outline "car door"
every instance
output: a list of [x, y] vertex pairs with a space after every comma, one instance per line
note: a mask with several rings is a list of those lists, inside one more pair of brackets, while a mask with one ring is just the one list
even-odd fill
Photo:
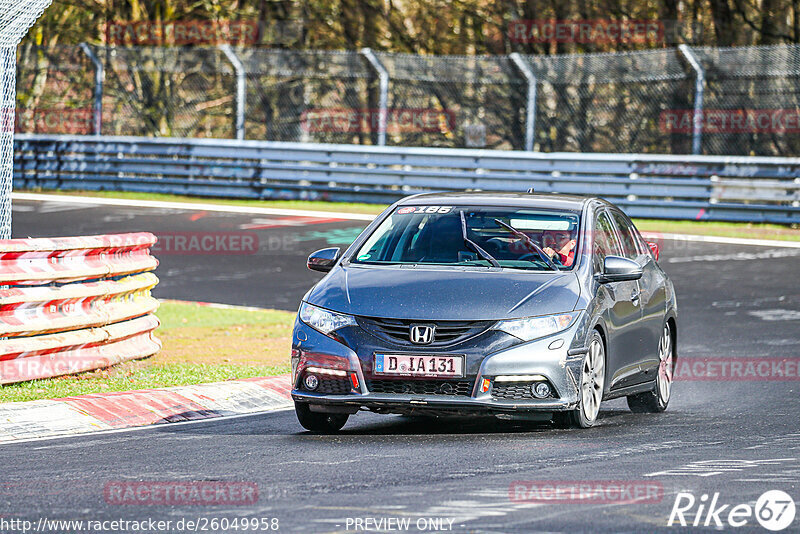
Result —
[[654, 379], [659, 365], [658, 344], [662, 333], [666, 311], [666, 281], [663, 273], [656, 263], [648, 247], [628, 217], [618, 210], [612, 210], [611, 214], [620, 234], [624, 254], [631, 259], [635, 260], [642, 267], [643, 275], [638, 282], [640, 307], [642, 314], [641, 329], [642, 348], [638, 361], [641, 371], [638, 382], [648, 381]]
[[[607, 309], [603, 312], [606, 324], [608, 369], [606, 375], [611, 390], [636, 384], [639, 379], [640, 370], [639, 361], [643, 343], [641, 327], [641, 310], [638, 297], [639, 291], [638, 281], [621, 281], [602, 284], [597, 291], [600, 301], [605, 303]], [[613, 223], [609, 212], [604, 209], [597, 213], [595, 221], [594, 249], [593, 258], [595, 274], [602, 272], [604, 259], [606, 255], [624, 256], [619, 236]]]

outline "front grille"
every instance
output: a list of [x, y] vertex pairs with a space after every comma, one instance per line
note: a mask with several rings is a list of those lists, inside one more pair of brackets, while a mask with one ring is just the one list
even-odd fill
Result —
[[534, 383], [530, 382], [526, 382], [522, 383], [502, 383], [493, 385], [491, 394], [494, 399], [503, 400], [532, 399], [535, 398], [531, 392], [530, 386]]
[[455, 344], [482, 333], [492, 325], [495, 321], [423, 321], [400, 319], [375, 318], [359, 317], [357, 319], [360, 326], [369, 332], [383, 339], [404, 345], [419, 346], [410, 341], [410, 330], [413, 325], [430, 325], [435, 327], [433, 341], [423, 346], [438, 346]]
[[[319, 386], [312, 392], [316, 393], [329, 394], [349, 394], [351, 390], [350, 382], [347, 378], [331, 377], [325, 377], [318, 375], [319, 381]], [[303, 383], [302, 387], [304, 390], [308, 390]]]
[[367, 388], [373, 393], [405, 394], [428, 395], [467, 396], [472, 396], [473, 381], [461, 380], [457, 381], [447, 380], [367, 380]]
[[[495, 382], [492, 387], [491, 395], [493, 399], [502, 400], [515, 400], [538, 399], [531, 393], [531, 387], [535, 382], [503, 382], [499, 383]], [[551, 393], [550, 397], [553, 397], [554, 393], [551, 385]]]

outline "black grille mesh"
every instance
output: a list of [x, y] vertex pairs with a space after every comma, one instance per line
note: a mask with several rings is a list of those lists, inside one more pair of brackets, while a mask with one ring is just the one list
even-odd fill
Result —
[[[350, 393], [351, 389], [350, 381], [346, 378], [332, 377], [326, 377], [318, 375], [319, 383], [317, 389], [313, 390], [314, 393], [333, 394], [346, 394]], [[307, 389], [303, 383], [303, 389], [308, 390], [308, 387]]]
[[[491, 393], [492, 398], [499, 400], [515, 400], [538, 399], [531, 393], [531, 387], [535, 382], [494, 382]], [[547, 398], [552, 398], [554, 393], [551, 385], [551, 395]]]
[[358, 322], [361, 327], [377, 336], [399, 344], [416, 346], [410, 340], [410, 328], [414, 325], [430, 325], [435, 326], [433, 342], [425, 346], [449, 345], [462, 341], [479, 334], [488, 329], [495, 322], [491, 321], [422, 321], [399, 319], [373, 318], [358, 317]]
[[472, 392], [473, 382], [464, 380], [456, 381], [432, 380], [367, 380], [367, 388], [373, 393], [411, 394], [424, 395], [470, 396]]

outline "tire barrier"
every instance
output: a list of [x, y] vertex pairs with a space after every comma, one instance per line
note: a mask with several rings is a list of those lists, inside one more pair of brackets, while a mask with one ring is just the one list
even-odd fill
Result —
[[0, 240], [0, 382], [4, 384], [76, 373], [110, 366], [125, 361], [151, 356], [160, 350], [162, 343], [152, 334], [160, 323], [154, 314], [159, 302], [149, 294], [159, 280], [152, 272], [158, 265], [157, 259], [150, 255], [150, 248], [157, 240], [151, 233], [131, 233], [116, 235]]

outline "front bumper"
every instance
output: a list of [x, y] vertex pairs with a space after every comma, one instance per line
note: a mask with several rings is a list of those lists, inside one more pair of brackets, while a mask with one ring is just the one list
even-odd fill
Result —
[[[299, 321], [295, 325], [292, 350], [293, 385], [292, 396], [295, 402], [308, 403], [312, 410], [353, 413], [359, 410], [368, 410], [385, 413], [509, 414], [567, 411], [577, 408], [579, 395], [580, 366], [583, 361], [585, 333], [585, 314], [581, 314], [571, 327], [557, 334], [529, 342], [506, 347], [487, 354], [482, 354], [468, 366], [468, 376], [461, 380], [470, 380], [473, 385], [471, 395], [379, 393], [369, 391], [368, 382], [376, 378], [371, 371], [370, 350], [365, 352], [360, 344], [360, 354], [346, 345], [320, 333]], [[554, 391], [554, 398], [538, 399], [499, 399], [492, 396], [495, 378], [510, 375], [538, 375], [547, 379]], [[319, 367], [341, 370], [353, 375], [359, 386], [346, 394], [322, 394], [308, 391], [302, 387], [301, 381], [306, 367]], [[463, 347], [454, 346], [437, 352], [458, 354], [465, 352]], [[489, 391], [480, 391], [484, 377], [492, 383]]]
[[479, 399], [471, 397], [460, 397], [433, 395], [426, 396], [394, 394], [377, 394], [371, 393], [355, 395], [319, 395], [299, 390], [292, 390], [292, 397], [295, 402], [305, 402], [314, 406], [326, 407], [317, 411], [337, 411], [336, 408], [342, 408], [341, 411], [353, 413], [359, 410], [369, 410], [378, 412], [407, 414], [428, 412], [462, 414], [512, 414], [522, 412], [551, 412], [575, 409], [575, 404], [557, 399], [513, 402], [501, 402], [490, 399]]

